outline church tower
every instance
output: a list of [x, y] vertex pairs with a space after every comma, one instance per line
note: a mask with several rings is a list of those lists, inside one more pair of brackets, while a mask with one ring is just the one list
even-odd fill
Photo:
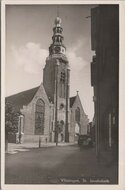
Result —
[[69, 142], [69, 79], [70, 75], [69, 64], [66, 55], [66, 48], [63, 43], [64, 37], [63, 39], [62, 31], [63, 33], [63, 29], [61, 26], [61, 20], [58, 16], [55, 20], [55, 25], [53, 29], [52, 43], [49, 48], [49, 55], [46, 60], [46, 64], [43, 73], [43, 84], [48, 97], [50, 102], [54, 105], [54, 124], [55, 138], [55, 142], [61, 141], [68, 142]]

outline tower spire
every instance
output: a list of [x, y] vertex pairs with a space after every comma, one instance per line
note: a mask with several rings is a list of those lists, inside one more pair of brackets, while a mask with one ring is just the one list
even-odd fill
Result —
[[55, 19], [55, 27], [54, 25], [53, 29], [52, 44], [50, 45], [49, 50], [49, 57], [47, 58], [53, 58], [51, 57], [55, 58], [62, 59], [66, 62], [68, 63], [68, 61], [66, 55], [66, 48], [64, 44], [63, 43], [64, 38], [63, 35], [63, 29], [61, 25], [61, 18], [59, 16], [59, 5], [57, 5], [57, 17]]

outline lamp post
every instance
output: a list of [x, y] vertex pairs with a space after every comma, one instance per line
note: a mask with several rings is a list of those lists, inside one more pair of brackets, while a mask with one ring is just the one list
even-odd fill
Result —
[[70, 74], [70, 70], [69, 65], [67, 69], [67, 73], [66, 88], [66, 119], [65, 134], [65, 142], [69, 142], [69, 86]]
[[22, 142], [22, 137], [23, 123], [23, 115], [22, 114], [18, 116], [19, 118], [19, 144], [23, 143]]

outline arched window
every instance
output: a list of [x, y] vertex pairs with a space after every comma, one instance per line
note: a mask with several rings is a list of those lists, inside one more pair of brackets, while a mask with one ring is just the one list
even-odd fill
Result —
[[36, 103], [36, 107], [35, 118], [35, 134], [37, 135], [42, 134], [40, 135], [44, 134], [44, 118], [45, 108], [45, 104], [42, 99], [38, 99]]
[[66, 78], [65, 71], [64, 69], [62, 72], [61, 70], [60, 77], [60, 96], [61, 98], [65, 98], [65, 82]]
[[76, 122], [78, 122], [79, 124], [80, 120], [80, 108], [78, 106], [77, 109], [75, 111], [75, 118]]
[[63, 132], [64, 125], [64, 121], [62, 119], [59, 124], [59, 133]]

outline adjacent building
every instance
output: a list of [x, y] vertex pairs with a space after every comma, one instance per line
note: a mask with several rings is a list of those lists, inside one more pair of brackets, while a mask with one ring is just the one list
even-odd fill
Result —
[[93, 56], [93, 60], [91, 64], [91, 84], [94, 89], [94, 98], [93, 96], [95, 113], [96, 145], [96, 152], [98, 157], [102, 152], [108, 152], [112, 151], [116, 153], [115, 156], [116, 158], [118, 155], [118, 119], [119, 95], [118, 97], [119, 91], [119, 5], [101, 5], [97, 7], [92, 9], [91, 10], [91, 34], [92, 48], [95, 52], [95, 56]]

